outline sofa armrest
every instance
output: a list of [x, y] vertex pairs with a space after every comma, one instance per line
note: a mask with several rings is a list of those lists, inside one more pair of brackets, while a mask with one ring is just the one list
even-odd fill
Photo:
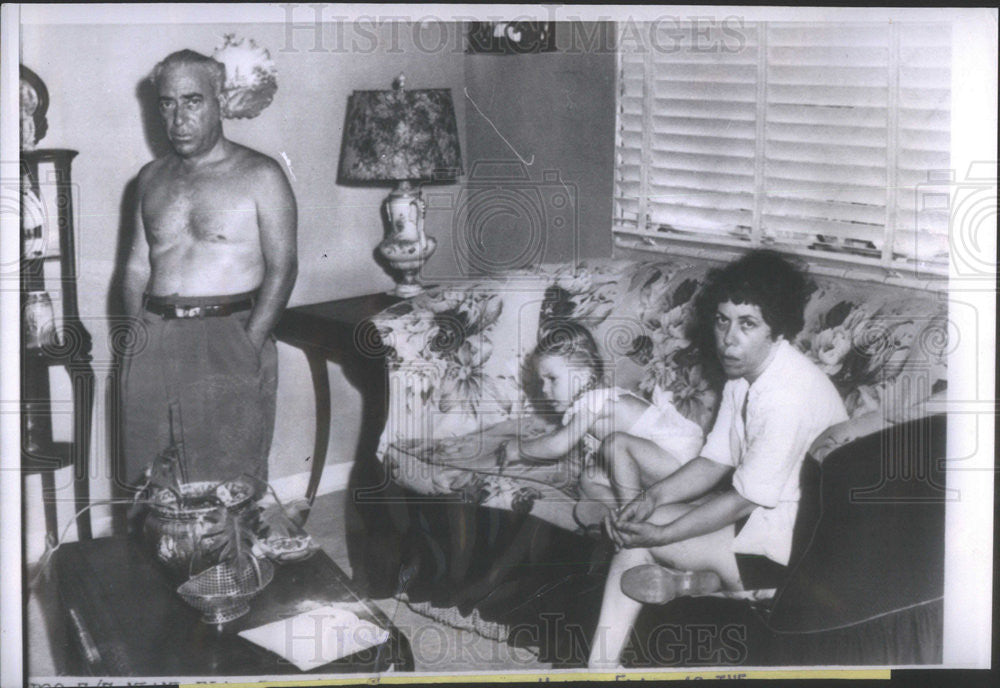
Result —
[[808, 452], [813, 459], [820, 463], [834, 450], [858, 439], [886, 429], [898, 424], [909, 422], [930, 414], [928, 412], [936, 403], [946, 401], [946, 391], [942, 390], [933, 394], [929, 397], [911, 405], [898, 408], [889, 407], [864, 413], [832, 426], [822, 433], [813, 443]]
[[513, 289], [510, 277], [498, 277], [430, 290], [381, 312], [372, 319], [386, 348], [389, 391], [389, 407], [378, 454], [382, 458], [390, 444], [402, 445], [459, 437], [484, 430], [508, 419], [523, 402], [519, 366], [524, 354], [534, 346], [538, 314], [545, 283], [543, 278], [517, 282]]
[[946, 451], [946, 415], [935, 415], [891, 426], [837, 448], [809, 473], [812, 485], [803, 485], [803, 500], [818, 498], [818, 504], [800, 503], [799, 519], [805, 521], [814, 516], [813, 523], [798, 523], [788, 579], [776, 595], [769, 623], [775, 631], [810, 632], [862, 623], [870, 619], [938, 599], [943, 593], [945, 488], [943, 459]]

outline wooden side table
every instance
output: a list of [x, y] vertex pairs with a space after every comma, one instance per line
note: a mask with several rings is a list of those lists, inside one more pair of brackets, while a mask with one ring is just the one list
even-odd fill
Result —
[[308, 359], [316, 400], [316, 430], [311, 471], [306, 496], [310, 506], [314, 501], [325, 463], [329, 442], [331, 415], [331, 397], [326, 362], [331, 359], [341, 365], [348, 380], [362, 392], [363, 406], [360, 454], [374, 450], [386, 414], [386, 375], [383, 356], [385, 351], [369, 318], [404, 299], [391, 294], [379, 293], [289, 308], [285, 311], [274, 332], [276, 339], [302, 349]]

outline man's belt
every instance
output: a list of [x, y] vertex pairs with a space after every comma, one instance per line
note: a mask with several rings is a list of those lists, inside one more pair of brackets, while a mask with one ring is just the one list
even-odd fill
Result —
[[220, 317], [251, 309], [254, 303], [252, 298], [242, 300], [230, 303], [199, 305], [166, 304], [153, 301], [147, 301], [144, 306], [146, 311], [159, 315], [165, 319], [180, 319], [191, 318]]

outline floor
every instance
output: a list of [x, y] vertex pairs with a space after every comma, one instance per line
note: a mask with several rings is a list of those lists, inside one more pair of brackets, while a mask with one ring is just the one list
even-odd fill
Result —
[[[417, 672], [501, 672], [505, 674], [528, 672], [543, 672], [552, 667], [539, 661], [530, 650], [510, 647], [469, 632], [455, 629], [417, 614], [395, 598], [375, 601], [411, 641]], [[350, 574], [344, 522], [347, 492], [338, 492], [318, 497], [309, 518], [307, 528], [333, 560]], [[27, 609], [26, 630], [27, 677], [33, 679], [56, 676], [52, 650], [44, 629], [44, 614], [35, 595], [30, 595]]]

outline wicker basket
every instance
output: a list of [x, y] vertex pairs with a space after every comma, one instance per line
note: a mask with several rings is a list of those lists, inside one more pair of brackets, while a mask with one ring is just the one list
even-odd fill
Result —
[[235, 559], [217, 564], [194, 576], [177, 589], [178, 594], [189, 604], [203, 613], [201, 619], [204, 623], [219, 625], [240, 617], [248, 612], [250, 600], [262, 591], [273, 580], [274, 566], [269, 560], [258, 560], [249, 553], [245, 553]]

